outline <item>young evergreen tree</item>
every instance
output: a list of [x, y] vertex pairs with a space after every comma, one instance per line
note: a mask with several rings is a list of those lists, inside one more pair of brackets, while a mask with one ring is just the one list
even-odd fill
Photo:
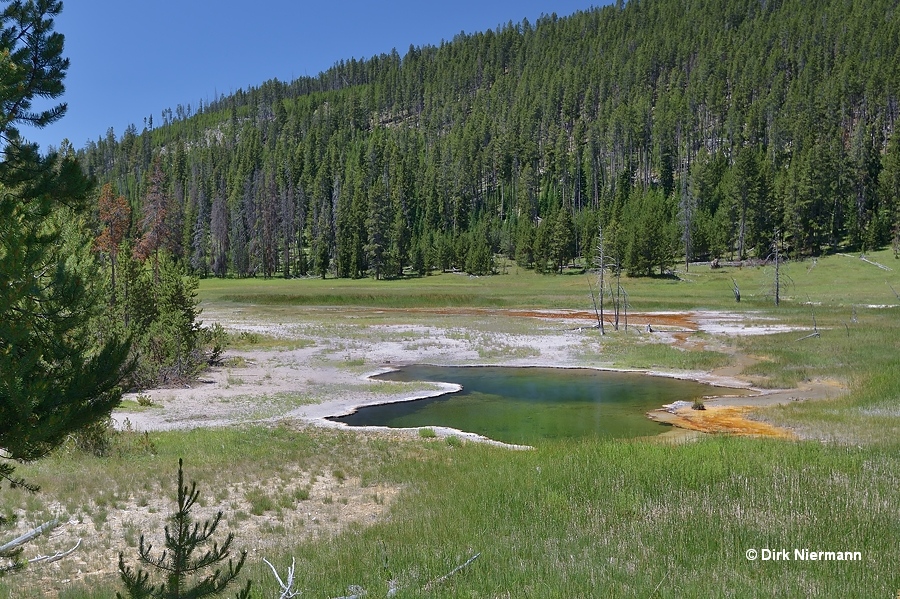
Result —
[[390, 226], [389, 270], [387, 272], [388, 276], [402, 276], [404, 268], [409, 260], [410, 248], [411, 242], [410, 233], [402, 201], [395, 201], [393, 219]]
[[534, 260], [534, 226], [530, 219], [525, 218], [521, 218], [518, 222], [516, 230], [515, 255], [516, 262], [520, 267], [527, 268], [533, 264]]
[[424, 276], [426, 274], [425, 265], [425, 254], [424, 239], [413, 237], [411, 241], [410, 258], [410, 264], [412, 271], [420, 276]]
[[548, 263], [550, 259], [552, 246], [551, 247], [552, 224], [549, 218], [539, 223], [535, 231], [533, 238], [533, 257], [536, 271], [540, 273], [547, 272], [548, 267]]
[[[135, 570], [125, 564], [124, 553], [119, 553], [119, 572], [128, 598], [133, 599], [199, 599], [221, 595], [238, 576], [244, 565], [247, 552], [243, 550], [237, 563], [229, 558], [233, 535], [229, 533], [221, 545], [211, 540], [215, 534], [224, 512], [219, 511], [212, 520], [207, 520], [201, 525], [195, 521], [191, 512], [199, 496], [196, 483], [192, 482], [190, 488], [184, 483], [183, 460], [179, 459], [177, 482], [177, 509], [170, 517], [171, 525], [164, 528], [165, 548], [157, 557], [152, 555], [152, 544], [147, 544], [142, 533], [139, 542], [139, 562], [163, 573], [165, 580], [157, 585], [150, 582], [150, 573], [139, 568]], [[246, 586], [236, 594], [236, 599], [248, 599], [252, 582], [248, 580]], [[217, 567], [227, 559], [227, 571]], [[123, 595], [117, 592], [117, 599], [123, 599]], [[212, 547], [206, 548], [211, 541]]]
[[660, 190], [651, 190], [641, 195], [632, 205], [627, 247], [625, 255], [625, 265], [631, 276], [651, 276], [655, 267], [660, 269], [661, 275], [671, 263], [673, 240], [671, 222], [666, 215], [665, 199]]

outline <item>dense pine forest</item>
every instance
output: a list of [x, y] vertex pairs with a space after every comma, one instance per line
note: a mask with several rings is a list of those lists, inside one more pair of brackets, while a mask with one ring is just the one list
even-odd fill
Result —
[[605, 262], [632, 275], [663, 273], [678, 261], [766, 259], [776, 246], [792, 259], [839, 250], [864, 251], [899, 241], [900, 222], [900, 137], [894, 135], [900, 109], [900, 15], [894, 1], [708, 0], [633, 0], [564, 17], [552, 15], [475, 34], [462, 34], [440, 44], [340, 62], [324, 73], [286, 83], [275, 80], [194, 106], [179, 106], [118, 135], [112, 130], [77, 152], [83, 168], [104, 185], [97, 222], [98, 248], [112, 265], [125, 254], [152, 261], [158, 274], [160, 254], [202, 276], [319, 276], [391, 278], [451, 269], [490, 273], [499, 255], [544, 272], [595, 262], [601, 230]]

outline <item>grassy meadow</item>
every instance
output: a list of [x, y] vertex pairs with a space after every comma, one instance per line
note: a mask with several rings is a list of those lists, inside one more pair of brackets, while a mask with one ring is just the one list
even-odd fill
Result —
[[[589, 284], [581, 269], [569, 269], [558, 275], [540, 275], [512, 264], [495, 276], [476, 277], [458, 273], [386, 281], [306, 278], [301, 280], [269, 279], [206, 279], [201, 282], [201, 297], [206, 305], [363, 307], [395, 309], [456, 307], [479, 308], [592, 309]], [[710, 269], [708, 265], [693, 265], [687, 270], [681, 264], [673, 277], [641, 278], [621, 277], [621, 285], [629, 295], [632, 311], [714, 309], [762, 310], [772, 306], [775, 272], [772, 266]], [[856, 257], [836, 256], [785, 264], [782, 269], [781, 312], [789, 313], [808, 304], [823, 308], [846, 308], [849, 312], [853, 306], [896, 304], [899, 300], [890, 287], [900, 292], [900, 261], [896, 261], [890, 251], [880, 251], [865, 257], [895, 270], [885, 271]], [[737, 282], [742, 294], [742, 302], [736, 306], [732, 293], [733, 280]], [[590, 277], [596, 291], [596, 277]]]
[[[759, 410], [757, 417], [794, 429], [806, 440], [790, 441], [713, 436], [675, 445], [650, 440], [555, 442], [520, 451], [432, 436], [405, 437], [304, 428], [289, 424], [148, 434], [119, 433], [105, 458], [69, 446], [46, 459], [19, 467], [18, 473], [43, 487], [38, 495], [6, 490], [0, 493], [0, 509], [38, 523], [50, 515], [93, 520], [102, 527], [128, 517], [129, 506], [171, 509], [177, 459], [184, 456], [186, 477], [198, 481], [204, 504], [223, 509], [237, 548], [250, 548], [245, 575], [254, 579], [253, 598], [278, 598], [278, 587], [263, 557], [283, 571], [296, 558], [296, 587], [306, 599], [344, 596], [357, 584], [372, 597], [386, 597], [389, 579], [397, 581], [400, 597], [893, 597], [900, 591], [900, 313], [892, 287], [900, 291], [900, 265], [887, 250], [867, 257], [894, 271], [842, 255], [787, 265], [781, 306], [772, 305], [772, 267], [712, 270], [698, 265], [672, 279], [622, 279], [633, 312], [697, 310], [737, 311], [754, 320], [793, 325], [797, 330], [762, 336], [703, 338], [711, 348], [687, 352], [618, 333], [603, 340], [617, 365], [692, 370], [726, 367], [735, 351], [755, 359], [743, 374], [760, 386], [779, 387], [824, 378], [849, 389], [839, 399], [799, 402]], [[510, 265], [504, 275], [476, 278], [451, 273], [401, 281], [293, 280], [208, 280], [201, 282], [201, 300], [209, 313], [239, 310], [245, 322], [311, 318], [325, 322], [350, 310], [377, 309], [359, 312], [361, 343], [380, 323], [441, 317], [414, 311], [444, 308], [592, 309], [586, 275], [539, 276]], [[109, 599], [121, 588], [115, 575], [81, 578], [61, 562], [0, 580], [0, 599], [58, 596], [68, 599]], [[354, 504], [340, 491], [352, 485], [379, 507], [379, 513], [329, 534], [309, 534], [314, 522], [302, 518], [312, 501]], [[82, 547], [85, 562], [122, 550], [132, 565], [141, 525], [133, 524], [113, 547]], [[793, 550], [861, 552], [861, 561], [797, 561]], [[747, 560], [749, 550], [787, 550], [791, 560]], [[279, 347], [278, 340], [245, 335], [235, 341], [247, 346]], [[496, 325], [489, 314], [476, 313], [478, 327], [528, 325]], [[479, 557], [460, 572], [438, 580], [477, 553]], [[739, 304], [731, 294], [734, 279], [743, 293]], [[316, 499], [322, 480], [330, 481], [326, 496]], [[245, 524], [261, 522], [267, 528], [248, 531]], [[384, 502], [385, 488], [397, 494]]]

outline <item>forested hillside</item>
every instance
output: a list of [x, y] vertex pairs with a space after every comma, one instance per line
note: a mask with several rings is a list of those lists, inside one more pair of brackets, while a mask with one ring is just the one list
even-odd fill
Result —
[[634, 0], [561, 18], [555, 15], [456, 38], [441, 44], [340, 63], [316, 77], [286, 83], [275, 81], [194, 107], [180, 106], [118, 136], [113, 130], [78, 152], [84, 169], [125, 197], [134, 216], [124, 242], [146, 256], [165, 251], [200, 275], [388, 277], [455, 268], [486, 274], [496, 253], [546, 272], [558, 269], [580, 256], [592, 262], [602, 226], [606, 260], [636, 275], [658, 272], [679, 260], [766, 258], [775, 242], [792, 258], [841, 249], [865, 250], [897, 241], [900, 223], [900, 137], [894, 136], [900, 107], [900, 16], [896, 2], [769, 0]]

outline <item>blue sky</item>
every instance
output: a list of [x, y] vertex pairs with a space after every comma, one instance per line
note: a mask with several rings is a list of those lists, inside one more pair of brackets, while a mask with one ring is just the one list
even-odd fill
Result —
[[46, 148], [67, 138], [77, 149], [104, 135], [110, 126], [119, 137], [131, 122], [142, 130], [144, 119], [152, 114], [158, 124], [162, 110], [182, 105], [196, 107], [199, 100], [253, 86], [275, 77], [286, 82], [300, 76], [317, 74], [341, 59], [363, 58], [397, 49], [402, 56], [411, 45], [435, 45], [463, 31], [467, 33], [496, 28], [500, 24], [527, 19], [533, 23], [542, 13], [563, 16], [608, 2], [599, 0], [459, 0], [450, 3], [415, 0], [393, 0], [388, 2], [268, 0], [237, 2], [230, 0], [66, 0], [55, 29], [66, 36], [66, 55], [71, 61], [63, 101], [68, 104], [67, 116], [43, 130], [23, 128], [22, 135]]

